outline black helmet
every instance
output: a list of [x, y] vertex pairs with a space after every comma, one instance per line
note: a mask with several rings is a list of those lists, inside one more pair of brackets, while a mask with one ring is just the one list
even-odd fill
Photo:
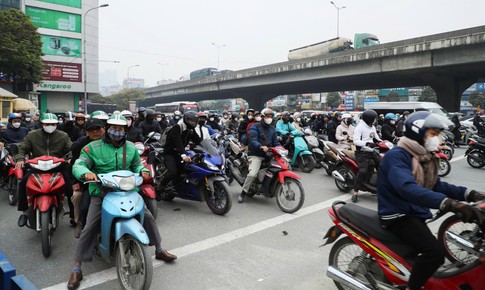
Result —
[[377, 117], [378, 115], [375, 110], [370, 109], [368, 109], [364, 111], [362, 115], [362, 119], [368, 126], [372, 126], [372, 125]]
[[145, 118], [148, 120], [152, 120], [154, 119], [156, 115], [155, 111], [151, 109], [147, 109], [145, 112]]
[[190, 128], [195, 128], [197, 124], [198, 120], [198, 116], [196, 112], [192, 111], [187, 111], [189, 112], [184, 113], [183, 118], [183, 122]]
[[250, 108], [251, 109], [249, 109], [246, 111], [246, 115], [248, 115], [251, 111], [254, 115], [255, 110]]
[[145, 107], [141, 107], [138, 109], [138, 113], [142, 113], [146, 111], [146, 108]]
[[72, 111], [69, 111], [65, 112], [64, 116], [65, 121], [72, 122], [76, 121], [75, 120], [75, 113], [71, 112]]
[[434, 129], [443, 130], [452, 124], [448, 119], [439, 115], [431, 113], [427, 111], [419, 111], [409, 115], [409, 116], [404, 123], [404, 135], [409, 138], [416, 141], [421, 144], [424, 144], [424, 139], [425, 133], [427, 129]]

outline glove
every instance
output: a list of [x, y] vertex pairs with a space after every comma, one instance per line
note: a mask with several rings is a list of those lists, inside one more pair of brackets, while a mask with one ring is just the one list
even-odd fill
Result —
[[451, 199], [447, 198], [443, 201], [442, 208], [445, 211], [450, 211], [454, 213], [461, 214], [461, 219], [466, 223], [470, 223], [474, 221], [475, 219], [480, 225], [483, 223], [483, 219], [482, 215], [480, 211], [474, 207], [469, 205], [470, 204], [462, 203], [461, 202]]
[[369, 142], [367, 142], [366, 145], [367, 147], [374, 148], [378, 145], [377, 144]]
[[472, 202], [477, 202], [485, 199], [485, 193], [482, 193], [475, 190], [471, 190], [468, 195], [467, 197], [467, 201]]
[[348, 135], [349, 134], [345, 131], [343, 131], [342, 134], [342, 135], [346, 136], [344, 135]]

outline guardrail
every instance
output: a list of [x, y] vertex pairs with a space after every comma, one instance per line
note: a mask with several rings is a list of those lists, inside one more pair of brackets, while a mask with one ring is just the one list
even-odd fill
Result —
[[38, 290], [38, 288], [34, 285], [23, 275], [16, 275], [16, 270], [14, 266], [10, 262], [4, 253], [0, 251], [0, 289], [9, 290]]

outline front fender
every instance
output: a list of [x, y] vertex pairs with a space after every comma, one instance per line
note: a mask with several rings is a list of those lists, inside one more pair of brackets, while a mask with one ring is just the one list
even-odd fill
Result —
[[208, 180], [208, 184], [212, 192], [214, 192], [214, 182], [219, 181], [225, 181], [225, 178], [222, 176], [210, 176], [212, 177], [208, 177], [207, 182]]
[[140, 186], [139, 187], [143, 196], [145, 196], [151, 199], [154, 199], [156, 196], [155, 190], [152, 184], [143, 184]]
[[34, 205], [33, 209], [40, 208], [38, 209], [42, 212], [45, 212], [49, 210], [52, 204], [57, 204], [55, 201], [55, 196], [51, 195], [39, 195], [39, 196], [35, 198]]
[[117, 221], [115, 225], [115, 241], [119, 241], [120, 238], [127, 234], [132, 236], [143, 244], [148, 245], [149, 243], [149, 239], [147, 234], [145, 230], [141, 224], [136, 219], [132, 218], [130, 219], [122, 219]]
[[293, 178], [299, 180], [301, 179], [300, 176], [293, 172], [288, 170], [283, 170], [285, 171], [279, 171], [278, 174], [278, 181], [283, 184], [284, 183], [284, 179], [287, 177]]

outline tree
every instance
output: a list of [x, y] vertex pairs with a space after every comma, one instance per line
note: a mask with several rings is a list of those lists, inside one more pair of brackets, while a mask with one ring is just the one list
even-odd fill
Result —
[[423, 102], [437, 102], [437, 97], [435, 92], [431, 87], [427, 86], [422, 90], [421, 95], [418, 99], [418, 101]]
[[0, 69], [3, 74], [13, 77], [11, 82], [32, 82], [36, 83], [40, 81], [43, 66], [42, 59], [42, 46], [41, 37], [36, 28], [32, 23], [29, 17], [17, 9], [10, 9], [8, 10], [0, 11]]
[[327, 106], [329, 106], [335, 109], [336, 108], [342, 103], [342, 99], [339, 93], [335, 92], [328, 93], [326, 101]]
[[396, 92], [392, 91], [388, 94], [387, 99], [387, 101], [390, 102], [399, 102], [400, 100], [400, 95]]
[[90, 96], [89, 100], [94, 103], [109, 104], [116, 104], [118, 110], [129, 110], [129, 101], [133, 101], [144, 100], [145, 96], [143, 90], [138, 88], [132, 89], [123, 89], [119, 92], [108, 97], [104, 97], [98, 94]]
[[476, 107], [485, 108], [485, 96], [484, 94], [477, 91], [475, 91], [471, 93], [469, 99], [469, 103], [473, 105], [472, 106]]

